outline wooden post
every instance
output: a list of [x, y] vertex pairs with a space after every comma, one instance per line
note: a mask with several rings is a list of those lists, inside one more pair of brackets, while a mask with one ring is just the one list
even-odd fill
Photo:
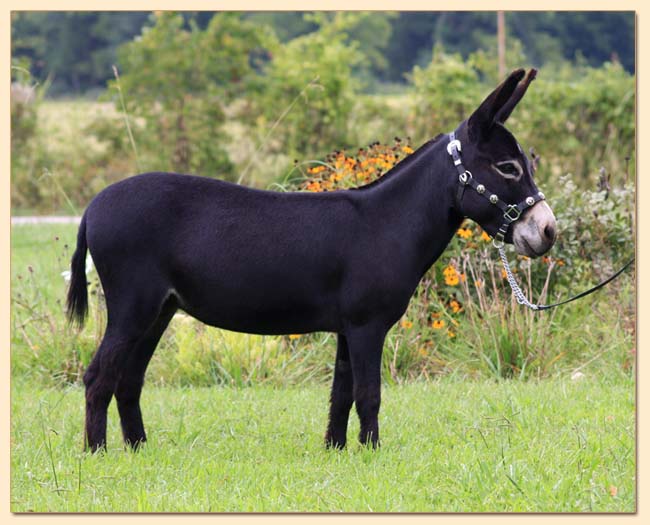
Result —
[[498, 50], [498, 70], [499, 78], [502, 79], [506, 76], [505, 43], [505, 20], [504, 11], [497, 11], [497, 28]]

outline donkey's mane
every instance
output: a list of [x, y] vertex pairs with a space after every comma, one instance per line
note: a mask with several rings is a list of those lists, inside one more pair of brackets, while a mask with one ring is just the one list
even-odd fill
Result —
[[428, 141], [421, 146], [413, 153], [402, 160], [387, 172], [376, 180], [364, 185], [352, 188], [350, 189], [355, 191], [368, 189], [380, 185], [390, 178], [392, 178], [400, 172], [419, 160], [429, 152], [431, 148], [439, 142], [445, 135], [443, 134], [439, 134], [432, 139]]

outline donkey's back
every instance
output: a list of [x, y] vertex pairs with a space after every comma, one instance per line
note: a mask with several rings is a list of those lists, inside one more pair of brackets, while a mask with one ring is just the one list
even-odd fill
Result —
[[340, 301], [338, 294], [347, 266], [354, 264], [355, 232], [353, 227], [358, 211], [350, 191], [339, 195], [285, 194], [255, 190], [216, 180], [168, 173], [149, 173], [130, 178], [110, 186], [94, 199], [84, 215], [87, 244], [101, 280], [110, 310], [122, 310], [132, 294], [151, 297], [151, 303], [173, 300], [179, 307], [206, 323], [228, 329], [256, 333], [275, 334], [339, 329], [337, 310]]

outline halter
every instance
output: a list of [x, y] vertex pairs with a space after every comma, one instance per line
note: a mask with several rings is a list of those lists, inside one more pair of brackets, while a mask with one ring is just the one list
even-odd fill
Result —
[[506, 234], [511, 224], [520, 218], [523, 212], [545, 198], [544, 194], [538, 191], [535, 195], [529, 196], [517, 204], [507, 204], [500, 199], [497, 194], [488, 191], [484, 185], [477, 182], [473, 177], [470, 171], [463, 166], [460, 154], [462, 147], [460, 142], [452, 131], [449, 135], [449, 142], [447, 146], [447, 151], [452, 158], [458, 172], [459, 185], [456, 196], [459, 209], [461, 209], [462, 200], [465, 190], [469, 186], [491, 203], [503, 211], [503, 222], [493, 239], [493, 244], [498, 251], [505, 270], [508, 282], [518, 303], [536, 311], [549, 309], [572, 301], [590, 294], [607, 284], [623, 272], [633, 262], [634, 258], [624, 265], [621, 269], [604, 281], [590, 289], [568, 299], [551, 305], [539, 305], [530, 302], [526, 297], [516, 281], [508, 262], [504, 247]]
[[493, 240], [494, 246], [498, 249], [503, 248], [506, 234], [511, 224], [520, 218], [521, 214], [526, 210], [545, 198], [542, 192], [527, 197], [522, 201], [516, 204], [507, 204], [499, 198], [497, 194], [488, 191], [484, 185], [477, 182], [473, 177], [470, 171], [463, 166], [460, 156], [460, 152], [462, 149], [460, 141], [455, 136], [455, 132], [451, 132], [449, 136], [450, 141], [447, 146], [447, 151], [452, 158], [459, 175], [459, 185], [457, 193], [457, 201], [460, 208], [465, 189], [469, 186], [475, 190], [478, 194], [489, 200], [490, 203], [500, 208], [503, 212], [503, 222]]

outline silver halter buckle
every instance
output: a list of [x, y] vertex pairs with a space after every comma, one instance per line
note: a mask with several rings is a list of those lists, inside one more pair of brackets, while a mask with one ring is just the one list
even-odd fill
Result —
[[454, 147], [459, 153], [462, 150], [460, 141], [458, 139], [454, 139], [449, 142], [447, 146], [447, 150], [449, 155], [453, 156], [453, 151]]
[[465, 170], [464, 172], [459, 175], [459, 180], [461, 184], [467, 185], [472, 177], [472, 175], [470, 171], [469, 170]]
[[510, 222], [513, 222], [517, 220], [520, 216], [522, 212], [517, 205], [509, 205], [505, 212], [504, 213], [504, 218]]

